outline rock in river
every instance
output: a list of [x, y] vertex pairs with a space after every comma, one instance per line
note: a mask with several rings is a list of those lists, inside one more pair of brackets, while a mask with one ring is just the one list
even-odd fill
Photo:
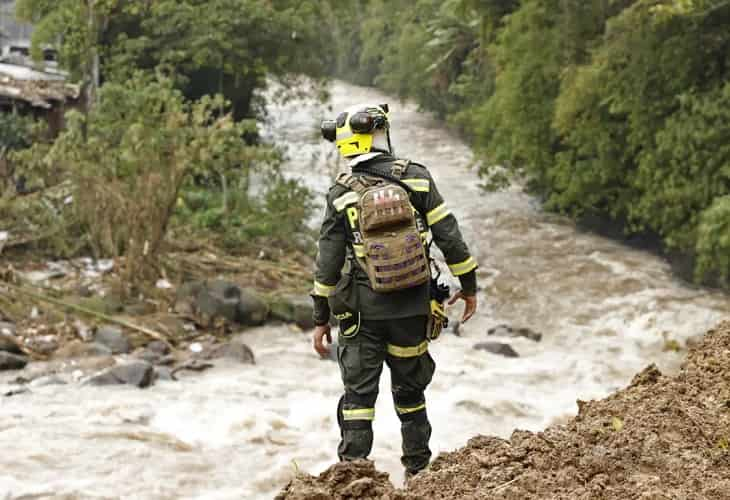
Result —
[[0, 351], [5, 351], [11, 353], [20, 354], [22, 353], [15, 338], [12, 334], [7, 334], [0, 331]]
[[143, 361], [137, 361], [129, 363], [114, 366], [88, 379], [87, 384], [98, 386], [127, 384], [142, 388], [150, 386], [154, 380], [154, 369], [152, 365]]
[[314, 328], [313, 313], [313, 305], [311, 299], [307, 296], [287, 295], [274, 299], [271, 303], [271, 316], [275, 319], [289, 323], [293, 323], [305, 330], [309, 330]]
[[214, 346], [209, 350], [203, 352], [201, 358], [211, 360], [209, 359], [225, 358], [234, 360], [244, 364], [255, 364], [255, 357], [253, 352], [248, 345], [238, 342], [232, 342]]
[[9, 370], [18, 370], [23, 368], [27, 365], [28, 361], [27, 357], [3, 351], [0, 351], [0, 371]]
[[474, 349], [478, 350], [482, 350], [506, 357], [513, 358], [519, 357], [519, 355], [509, 344], [497, 342], [482, 342], [474, 345]]
[[506, 325], [499, 325], [488, 330], [487, 335], [491, 335], [503, 337], [511, 337], [509, 338], [523, 337], [533, 341], [538, 342], [542, 340], [542, 334], [534, 331], [532, 329], [523, 327], [513, 327]]
[[130, 352], [132, 347], [129, 341], [123, 332], [121, 328], [109, 325], [104, 325], [99, 327], [94, 338], [96, 342], [109, 348], [113, 354], [125, 354]]
[[262, 324], [268, 316], [269, 309], [266, 303], [256, 294], [245, 290], [233, 283], [222, 280], [207, 280], [187, 283], [180, 287], [175, 305], [175, 311], [179, 314], [187, 316], [194, 316], [202, 324], [210, 324], [217, 318], [222, 318], [228, 321], [253, 326]]

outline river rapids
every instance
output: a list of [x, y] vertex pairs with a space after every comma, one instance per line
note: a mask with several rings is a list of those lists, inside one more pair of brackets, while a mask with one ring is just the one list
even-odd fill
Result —
[[[435, 453], [460, 447], [475, 434], [509, 435], [514, 428], [538, 430], [577, 413], [576, 399], [600, 398], [627, 384], [635, 373], [653, 361], [669, 372], [680, 364], [683, 354], [664, 349], [668, 339], [683, 343], [730, 314], [728, 295], [690, 286], [676, 278], [661, 258], [576, 229], [571, 221], [546, 212], [517, 186], [491, 195], [480, 190], [469, 147], [413, 104], [397, 102], [375, 90], [334, 81], [329, 106], [299, 99], [270, 104], [264, 136], [288, 147], [287, 172], [323, 195], [336, 169], [342, 168], [332, 145], [320, 140], [317, 131], [320, 118], [334, 118], [339, 110], [357, 102], [390, 102], [396, 154], [427, 164], [479, 262], [480, 307], [476, 317], [462, 327], [460, 337], [446, 333], [430, 347], [438, 368], [426, 398], [433, 429], [432, 448]], [[342, 388], [336, 363], [317, 359], [309, 336], [286, 326], [265, 326], [242, 334], [258, 359], [255, 366], [226, 365], [174, 382], [159, 382], [150, 389], [56, 386], [33, 388], [33, 393], [0, 400], [0, 498], [114, 498], [269, 499], [299, 470], [316, 474], [335, 461], [339, 434], [334, 413]], [[389, 472], [396, 483], [402, 481], [399, 425], [389, 394], [389, 378], [385, 369], [376, 410], [374, 458], [379, 469]], [[505, 358], [472, 349], [474, 344], [487, 339], [487, 329], [500, 324], [531, 328], [543, 334], [543, 340], [507, 339], [521, 357]], [[455, 320], [461, 311], [459, 304], [450, 313]]]

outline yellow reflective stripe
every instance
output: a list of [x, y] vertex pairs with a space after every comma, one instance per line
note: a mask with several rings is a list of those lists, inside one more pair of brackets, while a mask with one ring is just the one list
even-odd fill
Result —
[[429, 342], [425, 341], [420, 344], [416, 346], [408, 347], [399, 346], [391, 344], [387, 344], [387, 353], [395, 357], [406, 358], [416, 357], [420, 356], [428, 351], [428, 343]]
[[343, 210], [346, 206], [350, 204], [357, 203], [359, 199], [358, 194], [354, 192], [349, 192], [337, 198], [333, 201], [333, 205], [335, 209], [339, 212]]
[[446, 217], [452, 213], [450, 211], [444, 202], [442, 204], [432, 210], [426, 214], [427, 222], [428, 226], [432, 226]]
[[336, 287], [327, 285], [314, 281], [314, 287], [313, 294], [317, 296], [328, 297], [332, 295]]
[[448, 266], [451, 272], [455, 276], [459, 276], [470, 272], [478, 267], [476, 262], [473, 257], [469, 257], [468, 259], [460, 263]]
[[364, 245], [354, 244], [352, 245], [355, 255], [358, 257], [364, 258], [366, 256], [365, 253], [365, 249]]
[[360, 327], [360, 320], [361, 318], [358, 312], [358, 319], [357, 323], [351, 326], [345, 330], [342, 334], [345, 337], [349, 337], [353, 336], [359, 331]]
[[419, 192], [430, 192], [430, 181], [427, 179], [403, 179], [402, 182], [408, 186], [414, 191]]
[[414, 407], [402, 407], [396, 406], [396, 410], [398, 414], [408, 414], [423, 410], [426, 408], [426, 405], [427, 404], [423, 403], [419, 405]]
[[375, 408], [366, 408], [364, 409], [358, 409], [342, 410], [344, 421], [361, 420], [374, 420], [375, 412]]

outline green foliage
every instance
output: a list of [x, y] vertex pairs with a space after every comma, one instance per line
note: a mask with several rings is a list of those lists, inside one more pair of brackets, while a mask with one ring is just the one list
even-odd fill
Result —
[[32, 119], [20, 115], [9, 113], [0, 113], [0, 151], [5, 149], [9, 150], [13, 150], [25, 148], [29, 146], [33, 135], [33, 131], [34, 123]]
[[[552, 191], [550, 201], [558, 208], [579, 212], [587, 210], [605, 213], [627, 220], [632, 230], [650, 229], [663, 236], [668, 246], [698, 256], [698, 276], [712, 272], [726, 275], [729, 268], [720, 251], [727, 233], [717, 222], [717, 214], [723, 211], [715, 202], [730, 192], [728, 126], [727, 46], [730, 40], [725, 23], [717, 21], [718, 10], [694, 10], [686, 5], [678, 11], [673, 3], [657, 7], [654, 3], [640, 2], [623, 12], [610, 22], [606, 38], [588, 63], [578, 69], [575, 78], [565, 81], [556, 111], [554, 124], [561, 136], [562, 148], [555, 166], [541, 167], [550, 174]], [[701, 237], [698, 231], [702, 223], [705, 228]]]
[[69, 113], [67, 130], [60, 136], [44, 159], [47, 165], [55, 165], [66, 173], [73, 186], [73, 206], [76, 225], [97, 256], [126, 256], [125, 270], [132, 284], [156, 274], [156, 260], [182, 188], [194, 173], [250, 168], [251, 161], [258, 156], [258, 148], [246, 145], [240, 138], [250, 130], [251, 124], [234, 122], [229, 115], [219, 114], [226, 105], [221, 97], [205, 98], [193, 103], [187, 102], [169, 79], [160, 77], [153, 79], [137, 73], [124, 84], [107, 83], [101, 90], [99, 103], [87, 116], [77, 112]]
[[231, 104], [231, 110], [236, 120], [256, 116], [252, 108], [254, 92], [264, 86], [267, 78], [273, 76], [291, 80], [300, 74], [322, 77], [327, 66], [321, 55], [329, 39], [320, 32], [318, 23], [323, 7], [320, 2], [284, 0], [160, 0], [153, 2], [145, 0], [19, 0], [16, 11], [19, 18], [37, 23], [33, 38], [33, 52], [37, 58], [43, 45], [58, 45], [62, 65], [71, 72], [72, 78], [88, 84], [94, 81], [95, 61], [99, 58], [101, 80], [123, 82], [139, 69], [153, 70], [164, 67], [187, 98], [195, 100], [205, 95], [222, 94]]
[[667, 246], [697, 258], [697, 277], [727, 277], [729, 272], [727, 196], [730, 192], [730, 115], [728, 81], [730, 77], [730, 2], [724, 0], [552, 0], [492, 1], [451, 0], [444, 2], [423, 0], [359, 3], [364, 21], [358, 24], [343, 15], [353, 38], [360, 41], [360, 65], [376, 70], [369, 80], [446, 118], [471, 140], [482, 161], [480, 171], [487, 187], [503, 186], [512, 175], [527, 179], [529, 189], [544, 199], [548, 208], [578, 216], [587, 212], [625, 221], [627, 231], [649, 230], [662, 236]]

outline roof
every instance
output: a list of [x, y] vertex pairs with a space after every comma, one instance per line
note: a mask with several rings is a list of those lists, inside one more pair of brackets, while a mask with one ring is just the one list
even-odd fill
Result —
[[24, 66], [4, 63], [0, 63], [0, 96], [26, 102], [33, 106], [47, 109], [52, 107], [54, 102], [64, 102], [70, 99], [78, 99], [81, 90], [78, 85], [67, 84], [62, 75], [40, 71]]
[[19, 80], [50, 81], [61, 81], [66, 80], [64, 76], [60, 74], [41, 71], [26, 66], [0, 62], [0, 77], [7, 76]]

